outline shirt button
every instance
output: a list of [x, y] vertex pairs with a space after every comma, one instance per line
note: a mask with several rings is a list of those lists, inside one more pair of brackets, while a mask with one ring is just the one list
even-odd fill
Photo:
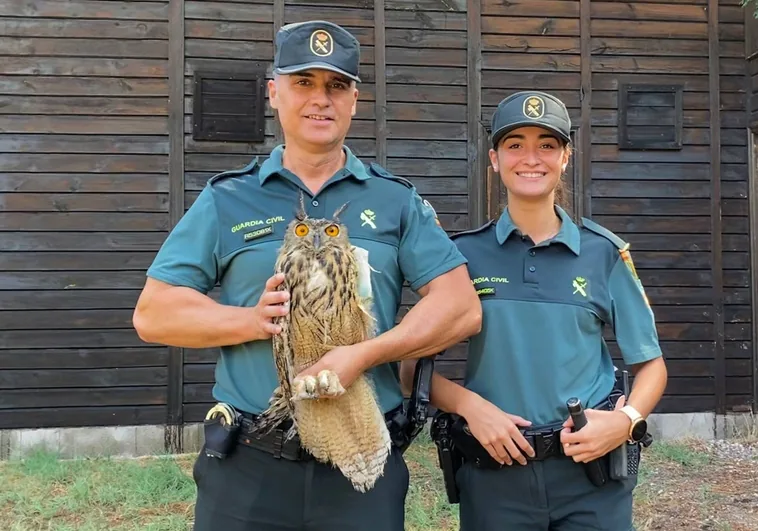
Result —
[[319, 204], [320, 203], [316, 200], [313, 200], [312, 203], [313, 206], [318, 206]]
[[534, 272], [536, 271], [536, 267], [535, 266], [531, 266], [529, 269], [530, 272]]
[[535, 256], [536, 254], [537, 253], [533, 250], [532, 249], [529, 253], [530, 256]]

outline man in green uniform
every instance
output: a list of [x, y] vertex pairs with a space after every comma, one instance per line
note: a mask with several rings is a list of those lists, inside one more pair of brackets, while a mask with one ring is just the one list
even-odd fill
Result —
[[[336, 469], [312, 459], [292, 442], [282, 444], [280, 428], [260, 441], [249, 436], [249, 421], [266, 409], [277, 381], [272, 355], [271, 336], [281, 331], [271, 320], [287, 312], [288, 292], [275, 289], [284, 279], [272, 273], [285, 228], [294, 217], [302, 192], [308, 217], [328, 217], [349, 201], [339, 220], [348, 227], [351, 243], [367, 258], [372, 269], [370, 285], [379, 333], [375, 339], [329, 351], [311, 370], [333, 369], [345, 387], [366, 370], [373, 379], [381, 408], [390, 419], [403, 403], [395, 362], [434, 354], [480, 330], [481, 310], [461, 254], [439, 226], [433, 209], [421, 199], [409, 181], [391, 174], [376, 164], [364, 165], [343, 143], [356, 109], [359, 56], [359, 42], [343, 28], [322, 20], [284, 26], [276, 35], [275, 78], [268, 83], [271, 106], [277, 110], [285, 141], [264, 160], [254, 159], [247, 167], [214, 176], [169, 236], [147, 273], [148, 279], [135, 311], [134, 326], [145, 341], [191, 348], [221, 347], [212, 396], [243, 414], [242, 432], [236, 447], [223, 460], [200, 454], [193, 472], [198, 486], [195, 531], [278, 530], [370, 530], [403, 531], [408, 472], [400, 452], [394, 451], [374, 488], [361, 495]], [[404, 280], [422, 297], [399, 325], [394, 326]], [[220, 304], [206, 295], [218, 283], [220, 287]]]

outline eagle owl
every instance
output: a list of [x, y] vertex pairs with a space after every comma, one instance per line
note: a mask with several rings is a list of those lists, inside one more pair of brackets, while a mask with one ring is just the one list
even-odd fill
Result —
[[273, 350], [279, 385], [271, 399], [269, 408], [261, 414], [257, 428], [265, 433], [286, 418], [294, 422], [287, 435], [287, 440], [297, 432], [303, 447], [319, 461], [330, 462], [340, 470], [357, 491], [364, 492], [372, 487], [383, 471], [391, 446], [391, 439], [371, 381], [363, 374], [345, 390], [334, 372], [328, 371], [293, 381], [296, 375], [317, 361], [327, 352], [337, 346], [354, 344], [374, 336], [375, 329], [370, 302], [359, 294], [359, 261], [349, 240], [347, 228], [339, 222], [338, 216], [347, 205], [343, 206], [335, 212], [332, 219], [312, 218], [306, 216], [302, 196], [300, 210], [288, 226], [275, 266], [275, 271], [284, 273], [284, 281], [280, 288], [291, 292], [289, 315], [275, 319], [282, 328], [280, 334], [273, 336]]

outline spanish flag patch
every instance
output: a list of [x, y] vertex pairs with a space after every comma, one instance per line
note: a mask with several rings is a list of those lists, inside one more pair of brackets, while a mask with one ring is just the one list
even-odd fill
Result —
[[[630, 253], [629, 250], [629, 245], [627, 244], [624, 248], [619, 251], [622, 259], [632, 274], [633, 278], [639, 282], [639, 278]], [[643, 297], [648, 307], [650, 307], [650, 304], [644, 289], [640, 283], [640, 288], [642, 292]]]
[[631, 272], [635, 279], [639, 279], [639, 278], [630, 253], [628, 244], [624, 248], [619, 251], [622, 259]]

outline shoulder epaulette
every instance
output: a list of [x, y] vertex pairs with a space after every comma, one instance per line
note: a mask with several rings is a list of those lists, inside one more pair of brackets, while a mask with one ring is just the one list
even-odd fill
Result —
[[495, 224], [495, 220], [490, 220], [483, 225], [477, 228], [467, 230], [456, 233], [451, 235], [449, 238], [454, 239], [464, 235], [469, 235], [478, 233], [483, 231], [487, 229]]
[[405, 178], [397, 176], [392, 174], [382, 167], [373, 161], [369, 166], [372, 173], [377, 176], [393, 180], [401, 183], [407, 187], [412, 189], [414, 186], [412, 182]]
[[224, 179], [229, 177], [242, 175], [246, 174], [250, 172], [255, 168], [258, 163], [258, 157], [255, 157], [249, 164], [242, 168], [225, 171], [215, 175], [208, 180], [208, 184], [212, 185]]
[[629, 244], [611, 231], [589, 219], [585, 218], [581, 218], [582, 224], [583, 227], [595, 233], [604, 237], [609, 240], [617, 247], [621, 250], [624, 250], [628, 248]]

